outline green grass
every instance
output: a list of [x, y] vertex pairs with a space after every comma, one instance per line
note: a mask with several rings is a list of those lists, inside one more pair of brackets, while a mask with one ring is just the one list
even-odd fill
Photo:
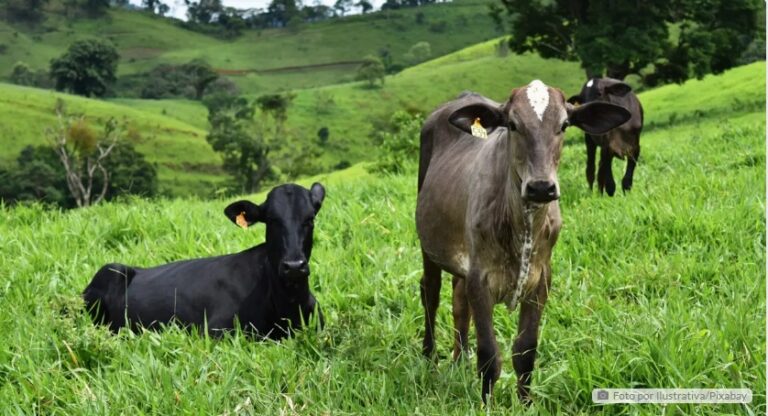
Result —
[[[525, 85], [534, 79], [540, 79], [549, 84], [561, 88], [568, 94], [578, 90], [582, 82], [582, 73], [577, 63], [543, 59], [535, 55], [519, 55], [497, 56], [495, 49], [498, 38], [424, 63], [387, 78], [382, 88], [368, 89], [364, 83], [356, 82], [294, 91], [297, 95], [288, 111], [287, 129], [296, 140], [315, 141], [317, 131], [324, 126], [330, 129], [329, 145], [323, 149], [322, 162], [328, 169], [343, 160], [354, 163], [370, 159], [378, 152], [371, 137], [376, 122], [387, 121], [393, 112], [403, 108], [427, 114], [439, 104], [454, 98], [465, 89], [470, 89], [500, 101], [505, 100], [512, 88]], [[119, 100], [142, 110], [158, 112], [160, 107], [172, 109], [176, 102], [133, 100]], [[201, 105], [194, 111], [194, 103], [188, 102], [179, 112], [188, 114], [180, 118], [205, 118], [205, 111]], [[319, 104], [329, 97], [334, 103], [328, 107]], [[174, 115], [167, 109], [169, 117]]]
[[[403, 56], [413, 44], [422, 41], [430, 42], [433, 56], [440, 56], [472, 44], [498, 36], [487, 12], [486, 0], [462, 0], [455, 2], [330, 20], [291, 29], [247, 30], [235, 40], [221, 40], [183, 29], [162, 18], [137, 12], [115, 9], [110, 11], [107, 18], [66, 20], [56, 12], [55, 1], [44, 25], [33, 30], [23, 26], [0, 22], [0, 43], [8, 48], [0, 57], [0, 76], [7, 76], [17, 61], [27, 62], [34, 69], [47, 68], [51, 59], [58, 56], [74, 41], [91, 37], [108, 38], [116, 44], [122, 57], [118, 73], [125, 75], [146, 71], [161, 63], [183, 63], [196, 58], [204, 59], [216, 68], [226, 70], [261, 70], [359, 60], [384, 48], [388, 48], [396, 62], [404, 63]], [[355, 74], [356, 65], [327, 69], [253, 74], [231, 77], [245, 92], [257, 94], [278, 90], [304, 88], [352, 80]], [[446, 21], [445, 31], [441, 32], [430, 30], [430, 24]], [[416, 13], [423, 13], [425, 24], [416, 24]]]
[[[187, 195], [192, 194], [209, 195], [213, 188], [220, 186], [223, 178], [219, 156], [214, 153], [205, 139], [207, 131], [202, 129], [205, 118], [189, 124], [173, 117], [161, 115], [161, 111], [144, 111], [113, 103], [37, 89], [4, 84], [0, 84], [0, 123], [3, 127], [3, 133], [0, 139], [4, 150], [0, 156], [0, 163], [11, 164], [25, 145], [46, 144], [45, 130], [56, 123], [54, 110], [57, 97], [63, 99], [70, 114], [85, 114], [91, 125], [100, 129], [108, 119], [113, 117], [140, 133], [142, 139], [137, 146], [138, 150], [147, 155], [149, 160], [158, 164], [160, 185], [164, 192], [174, 195]], [[180, 113], [185, 106], [174, 104], [170, 111]]]
[[[0, 291], [0, 400], [4, 413], [89, 414], [220, 414], [241, 412], [260, 414], [483, 414], [473, 360], [452, 364], [448, 358], [452, 345], [449, 280], [445, 277], [436, 338], [442, 359], [436, 366], [420, 357], [422, 310], [419, 300], [420, 254], [414, 227], [415, 172], [399, 176], [373, 176], [359, 166], [321, 178], [327, 186], [327, 198], [316, 222], [311, 285], [328, 318], [325, 331], [307, 331], [283, 343], [254, 342], [236, 333], [217, 341], [174, 329], [161, 333], [121, 333], [118, 337], [90, 324], [77, 296], [101, 264], [114, 261], [141, 266], [242, 250], [263, 240], [263, 225], [246, 232], [232, 225], [221, 213], [228, 200], [183, 199], [155, 201], [132, 200], [65, 212], [45, 210], [37, 205], [0, 209], [0, 270], [4, 270]], [[679, 109], [681, 122], [660, 125], [642, 135], [643, 152], [631, 194], [607, 198], [589, 192], [583, 177], [584, 153], [581, 144], [565, 146], [560, 169], [564, 226], [553, 256], [553, 287], [542, 321], [541, 340], [533, 383], [534, 407], [522, 410], [515, 396], [511, 352], [517, 318], [499, 306], [495, 311], [495, 325], [505, 364], [490, 414], [677, 414], [765, 414], [765, 386], [765, 110], [724, 109], [695, 118]], [[594, 387], [751, 388], [754, 395], [750, 405], [592, 405], [590, 395]], [[680, 109], [707, 91], [692, 89], [678, 98]], [[640, 96], [647, 108], [655, 107], [652, 90]], [[718, 95], [727, 101], [736, 86]], [[580, 133], [573, 131], [568, 142], [579, 142]], [[665, 90], [670, 96], [689, 85]], [[734, 71], [719, 77], [725, 85]]]

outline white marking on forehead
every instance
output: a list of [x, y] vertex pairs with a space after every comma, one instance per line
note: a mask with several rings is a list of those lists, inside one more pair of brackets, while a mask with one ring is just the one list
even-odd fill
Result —
[[527, 96], [530, 104], [537, 116], [540, 122], [543, 120], [543, 115], [549, 103], [549, 92], [547, 86], [539, 80], [533, 80], [528, 86], [526, 90]]
[[593, 83], [593, 80], [591, 79], [587, 82], [586, 87], [592, 87]]

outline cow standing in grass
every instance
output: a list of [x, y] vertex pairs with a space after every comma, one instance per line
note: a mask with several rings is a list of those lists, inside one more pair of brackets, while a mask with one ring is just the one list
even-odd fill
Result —
[[[424, 355], [431, 356], [434, 350], [434, 327], [443, 270], [453, 275], [453, 312], [455, 331], [454, 360], [467, 348], [467, 336], [470, 317], [474, 317], [477, 336], [477, 368], [482, 380], [482, 398], [486, 400], [500, 374], [501, 358], [494, 334], [492, 315], [494, 303], [506, 303], [511, 310], [520, 302], [521, 308], [518, 335], [513, 347], [513, 363], [518, 379], [518, 394], [523, 401], [529, 401], [529, 386], [536, 353], [539, 323], [550, 285], [551, 272], [550, 259], [561, 225], [557, 172], [565, 128], [573, 124], [592, 134], [601, 134], [625, 122], [630, 116], [628, 111], [612, 104], [597, 102], [575, 108], [566, 102], [562, 92], [537, 80], [514, 90], [503, 105], [471, 92], [438, 108], [426, 121], [422, 129], [416, 219], [423, 257], [424, 274], [421, 283], [421, 298], [425, 311]], [[473, 125], [476, 133], [487, 133], [487, 139], [472, 137]]]
[[[211, 335], [218, 335], [224, 330], [232, 329], [238, 321], [244, 330], [273, 339], [279, 339], [289, 335], [291, 330], [302, 326], [318, 308], [316, 301], [309, 288], [309, 263], [313, 242], [313, 223], [324, 199], [325, 191], [322, 185], [316, 183], [309, 190], [297, 185], [282, 185], [271, 190], [265, 203], [258, 205], [248, 201], [237, 201], [225, 208], [225, 215], [232, 221], [245, 228], [257, 222], [266, 222], [266, 239], [264, 243], [239, 253], [177, 262], [151, 268], [140, 268], [117, 264], [107, 264], [97, 272], [83, 294], [89, 312], [96, 323], [106, 324], [115, 332], [124, 326], [153, 328], [173, 322], [208, 330]], [[318, 318], [322, 326], [322, 313]]]
[[616, 188], [612, 171], [612, 160], [615, 156], [620, 159], [627, 158], [626, 172], [622, 180], [622, 189], [625, 193], [632, 188], [634, 171], [640, 154], [640, 135], [643, 125], [643, 109], [637, 97], [631, 90], [629, 85], [619, 80], [610, 78], [592, 78], [586, 82], [580, 93], [569, 98], [568, 102], [572, 104], [583, 104], [597, 101], [615, 104], [623, 107], [630, 111], [631, 117], [628, 121], [604, 134], [599, 135], [585, 134], [585, 142], [587, 150], [587, 156], [586, 177], [591, 190], [595, 179], [595, 160], [596, 150], [599, 146], [601, 150], [597, 179], [600, 193], [606, 192], [609, 196], [613, 196]]

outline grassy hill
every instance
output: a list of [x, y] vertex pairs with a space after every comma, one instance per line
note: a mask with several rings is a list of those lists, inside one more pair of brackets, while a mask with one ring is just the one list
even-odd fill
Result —
[[[387, 47], [395, 61], [404, 65], [403, 56], [413, 44], [422, 41], [430, 42], [433, 56], [440, 56], [498, 35], [487, 12], [487, 0], [459, 0], [454, 2], [334, 19], [289, 29], [245, 30], [243, 35], [231, 41], [218, 39], [180, 28], [170, 20], [134, 11], [111, 9], [106, 18], [94, 19], [65, 20], [53, 2], [45, 24], [32, 30], [23, 26], [0, 22], [0, 45], [4, 45], [4, 52], [0, 54], [0, 76], [7, 76], [17, 61], [24, 61], [36, 69], [48, 67], [50, 59], [59, 56], [73, 42], [79, 39], [94, 37], [110, 39], [116, 44], [122, 57], [119, 68], [120, 76], [148, 70], [162, 63], [183, 63], [196, 58], [203, 59], [230, 76], [247, 93], [256, 93], [303, 88], [352, 80], [358, 65], [354, 62]], [[420, 13], [422, 23], [418, 23], [416, 15]], [[318, 64], [341, 64], [317, 67]]]
[[[220, 159], [205, 140], [207, 132], [198, 125], [193, 125], [162, 114], [162, 111], [152, 112], [138, 110], [122, 105], [43, 90], [0, 83], [0, 141], [4, 149], [0, 156], [0, 164], [11, 164], [25, 145], [46, 143], [45, 129], [55, 124], [55, 103], [58, 98], [65, 100], [68, 113], [86, 115], [89, 122], [93, 127], [102, 127], [111, 116], [127, 124], [141, 135], [142, 141], [137, 145], [138, 150], [147, 155], [149, 160], [157, 163], [161, 189], [173, 195], [186, 195], [193, 194], [208, 195], [223, 179]], [[180, 106], [174, 106], [175, 112]]]
[[[343, 160], [353, 163], [372, 159], [377, 151], [370, 137], [375, 123], [386, 121], [393, 112], [402, 108], [427, 113], [440, 103], [454, 97], [463, 90], [469, 88], [502, 101], [512, 87], [526, 84], [535, 77], [569, 91], [578, 89], [581, 79], [577, 64], [555, 60], [544, 60], [535, 55], [498, 57], [495, 50], [496, 40], [492, 40], [414, 67], [388, 78], [383, 89], [368, 89], [359, 82], [296, 91], [296, 97], [288, 115], [288, 129], [296, 140], [314, 140], [318, 129], [324, 125], [330, 129], [330, 140], [321, 157], [321, 163], [329, 169]], [[56, 98], [64, 99], [72, 112], [85, 113], [98, 126], [109, 117], [128, 120], [145, 139], [138, 148], [160, 167], [160, 185], [172, 195], [207, 195], [225, 178], [220, 168], [220, 160], [204, 140], [208, 127], [206, 109], [198, 102], [186, 100], [153, 100], [117, 99], [102, 101], [0, 83], [0, 123], [6, 133], [0, 136], [6, 150], [0, 157], [0, 163], [10, 163], [25, 145], [44, 143], [43, 130], [54, 121], [53, 110]], [[320, 108], [318, 103], [331, 98], [332, 105]]]
[[[473, 359], [453, 365], [448, 358], [452, 344], [449, 279], [445, 279], [437, 322], [437, 348], [442, 357], [437, 366], [420, 357], [423, 312], [419, 301], [420, 255], [414, 227], [415, 171], [401, 176], [369, 175], [358, 167], [324, 177], [328, 197], [316, 220], [311, 285], [326, 314], [327, 326], [322, 332], [308, 331], [282, 343], [254, 342], [236, 333], [216, 341], [175, 329], [162, 333], [121, 333], [118, 337], [92, 325], [81, 310], [78, 294], [101, 264], [114, 261], [141, 266], [242, 250], [263, 240], [263, 225], [244, 233], [220, 213], [228, 200], [185, 199], [112, 203], [70, 212], [42, 211], [40, 207], [0, 207], [0, 269], [5, 271], [0, 295], [0, 406], [10, 413], [104, 414], [118, 409], [130, 414], [238, 414], [553, 414], [762, 414], [766, 412], [765, 255], [765, 63], [759, 63], [679, 86], [668, 86], [641, 94], [651, 128], [642, 137], [643, 152], [631, 194], [607, 198], [589, 192], [583, 174], [585, 155], [581, 145], [565, 146], [560, 171], [564, 227], [553, 255], [553, 288], [544, 314], [533, 386], [534, 407], [523, 410], [516, 399], [511, 353], [518, 315], [497, 307], [494, 322], [505, 363], [492, 408], [482, 409]], [[748, 388], [754, 392], [751, 405], [593, 405], [590, 398], [593, 387]]]
[[[383, 88], [369, 89], [363, 81], [294, 91], [296, 96], [288, 112], [287, 129], [299, 140], [315, 140], [318, 129], [328, 126], [330, 133], [329, 145], [322, 156], [324, 164], [329, 168], [343, 160], [353, 163], [371, 158], [377, 151], [370, 136], [376, 124], [387, 122], [392, 113], [400, 108], [427, 114], [439, 104], [455, 97], [463, 90], [470, 89], [501, 101], [507, 97], [512, 88], [526, 84], [536, 78], [570, 93], [577, 91], [582, 83], [582, 73], [577, 63], [543, 59], [535, 55], [515, 55], [499, 56], [496, 49], [499, 39], [493, 39], [421, 64], [386, 78]], [[171, 101], [119, 100], [120, 102], [142, 110], [157, 113], [164, 111], [169, 115], [175, 113], [183, 120], [205, 119], [205, 111], [201, 105], [195, 110], [195, 103], [185, 102], [180, 109], [174, 109], [178, 100]], [[328, 99], [333, 103], [327, 106]]]

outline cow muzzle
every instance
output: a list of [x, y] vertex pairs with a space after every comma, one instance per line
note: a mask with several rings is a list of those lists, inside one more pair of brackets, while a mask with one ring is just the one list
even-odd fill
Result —
[[559, 194], [557, 185], [554, 181], [548, 180], [535, 180], [533, 181], [529, 181], [523, 188], [522, 198], [526, 201], [536, 203], [546, 203], [559, 199]]
[[295, 260], [285, 260], [281, 262], [278, 272], [282, 276], [293, 279], [306, 278], [309, 274], [309, 266], [306, 260], [302, 259], [297, 259]]

